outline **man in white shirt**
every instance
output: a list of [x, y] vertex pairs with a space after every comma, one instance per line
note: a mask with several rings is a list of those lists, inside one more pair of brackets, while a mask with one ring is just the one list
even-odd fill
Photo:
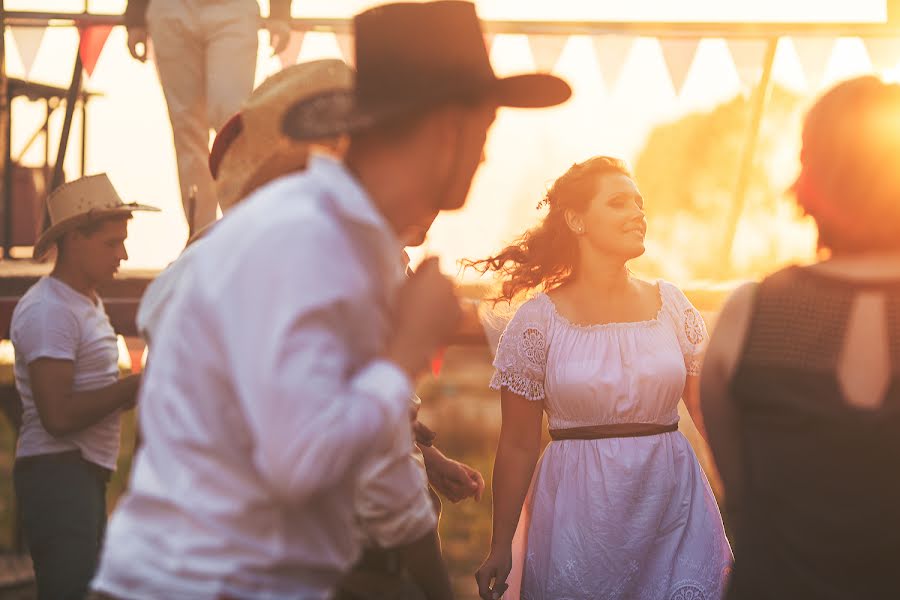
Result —
[[47, 199], [52, 224], [35, 245], [35, 256], [42, 257], [55, 244], [59, 250], [51, 276], [43, 277], [26, 292], [16, 306], [11, 323], [11, 338], [15, 348], [15, 380], [23, 406], [23, 420], [19, 437], [14, 472], [16, 494], [23, 513], [24, 531], [33, 561], [39, 598], [83, 598], [95, 569], [106, 520], [105, 485], [118, 460], [120, 413], [133, 405], [140, 379], [136, 375], [119, 380], [117, 338], [95, 288], [113, 277], [121, 260], [128, 258], [124, 247], [131, 211], [151, 208], [121, 202], [106, 175], [96, 175], [62, 185]]
[[[498, 105], [544, 106], [563, 102], [571, 92], [564, 82], [546, 74], [502, 80], [493, 76], [473, 5], [462, 2], [384, 5], [356, 16], [357, 81], [367, 85], [352, 92], [339, 89], [293, 105], [282, 126], [293, 139], [309, 140], [351, 135], [346, 164], [325, 156], [313, 157], [306, 171], [277, 179], [248, 196], [206, 237], [188, 267], [190, 275], [161, 320], [140, 398], [143, 446], [136, 459], [131, 486], [112, 517], [94, 589], [106, 598], [330, 598], [338, 581], [359, 556], [366, 535], [386, 547], [404, 546], [407, 569], [428, 598], [450, 598], [450, 582], [440, 559], [433, 510], [422, 473], [409, 458], [412, 447], [409, 404], [414, 380], [455, 328], [460, 309], [451, 283], [430, 258], [406, 281], [399, 264], [401, 232], [431, 212], [462, 207]], [[369, 462], [387, 458], [391, 464], [379, 482], [380, 496], [367, 489], [365, 506], [355, 502]]]

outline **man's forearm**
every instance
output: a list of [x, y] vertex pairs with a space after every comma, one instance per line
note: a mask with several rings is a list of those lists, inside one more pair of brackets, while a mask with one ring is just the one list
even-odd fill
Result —
[[95, 424], [118, 410], [131, 405], [135, 401], [140, 383], [140, 375], [130, 375], [109, 386], [100, 389], [73, 393], [69, 401], [65, 403], [65, 407], [60, 407], [61, 417], [57, 423], [51, 428], [57, 432], [49, 431], [54, 435], [63, 435], [81, 430]]

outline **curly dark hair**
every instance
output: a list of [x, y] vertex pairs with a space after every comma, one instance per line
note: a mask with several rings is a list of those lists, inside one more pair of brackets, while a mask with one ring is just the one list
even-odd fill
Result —
[[539, 225], [529, 230], [516, 241], [493, 256], [484, 259], [463, 261], [464, 268], [473, 268], [483, 274], [489, 271], [500, 273], [504, 276], [501, 291], [492, 301], [510, 301], [520, 293], [540, 286], [546, 291], [557, 287], [569, 279], [577, 269], [579, 257], [577, 239], [566, 222], [565, 213], [567, 209], [584, 213], [596, 191], [599, 178], [607, 174], [620, 174], [631, 177], [631, 173], [623, 161], [608, 156], [598, 156], [576, 164], [554, 182], [538, 206], [549, 206], [548, 213]]

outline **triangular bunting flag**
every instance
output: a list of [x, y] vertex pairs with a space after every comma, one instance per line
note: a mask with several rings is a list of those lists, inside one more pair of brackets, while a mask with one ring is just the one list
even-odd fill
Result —
[[106, 42], [112, 29], [112, 25], [97, 25], [79, 28], [80, 33], [79, 52], [83, 67], [88, 76], [91, 76]]
[[41, 46], [46, 29], [43, 27], [12, 27], [11, 31], [24, 67], [25, 77], [28, 78], [37, 54]]
[[486, 49], [488, 56], [490, 56], [495, 38], [495, 34], [491, 33], [484, 33], [483, 36]]
[[864, 38], [863, 40], [868, 52], [873, 68], [877, 71], [882, 72], [895, 67], [900, 59], [900, 38], [892, 37], [888, 38]]
[[699, 38], [660, 38], [659, 41], [664, 59], [676, 94], [679, 94], [692, 64], [699, 42]]
[[560, 35], [554, 35], [537, 34], [528, 36], [528, 41], [536, 69], [541, 72], [551, 72], [555, 66], [568, 40], [568, 36]]
[[339, 47], [343, 60], [351, 66], [355, 66], [355, 43], [354, 36], [349, 33], [340, 33], [335, 35], [336, 41]]
[[439, 376], [441, 372], [443, 365], [446, 351], [446, 347], [441, 347], [433, 354], [431, 362], [431, 368], [432, 374], [435, 378]]
[[613, 87], [617, 82], [628, 57], [634, 42], [634, 38], [630, 36], [614, 35], [606, 35], [591, 38], [598, 67], [608, 87]]
[[744, 88], [752, 90], [756, 88], [761, 79], [767, 49], [769, 42], [764, 39], [754, 39], [739, 38], [726, 40], [738, 76]]
[[291, 31], [288, 44], [284, 50], [278, 54], [279, 60], [281, 64], [282, 68], [296, 64], [297, 58], [301, 50], [305, 34], [303, 31]]
[[803, 69], [808, 88], [817, 89], [821, 84], [833, 50], [835, 39], [830, 37], [794, 37], [793, 41], [798, 58]]

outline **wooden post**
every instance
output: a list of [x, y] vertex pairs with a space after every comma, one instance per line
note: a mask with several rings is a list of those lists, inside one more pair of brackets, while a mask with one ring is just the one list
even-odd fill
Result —
[[737, 229], [746, 201], [746, 196], [749, 185], [755, 159], [755, 153], [762, 119], [771, 91], [771, 76], [778, 42], [778, 38], [771, 38], [768, 44], [762, 76], [753, 96], [753, 101], [751, 123], [747, 133], [747, 138], [741, 162], [734, 199], [726, 226], [726, 231], [720, 256], [722, 273], [725, 275], [731, 264], [731, 256]]
[[900, 24], [900, 0], [886, 0], [887, 8], [887, 22], [890, 24]]

